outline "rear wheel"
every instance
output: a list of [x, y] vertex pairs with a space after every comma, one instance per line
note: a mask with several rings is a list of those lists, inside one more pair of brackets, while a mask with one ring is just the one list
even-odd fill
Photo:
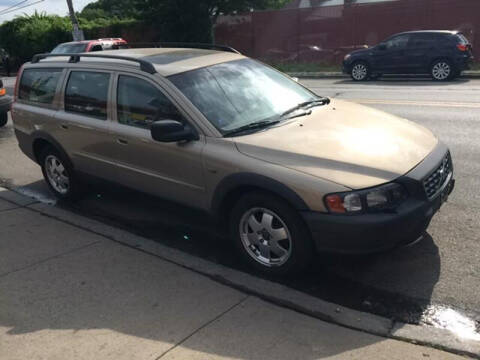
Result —
[[455, 71], [452, 66], [448, 60], [441, 59], [434, 62], [431, 67], [431, 74], [432, 78], [436, 81], [445, 81], [449, 80], [454, 76], [455, 72]]
[[48, 146], [43, 149], [39, 157], [41, 167], [44, 178], [47, 184], [56, 197], [63, 200], [74, 200], [80, 195], [80, 183], [75, 174], [68, 160], [63, 156], [53, 146]]
[[4, 113], [0, 113], [0, 127], [2, 127], [6, 125], [8, 121], [8, 113], [6, 112]]
[[305, 268], [310, 263], [313, 253], [313, 248], [310, 235], [298, 213], [281, 199], [265, 192], [252, 192], [241, 198], [233, 208], [229, 221], [230, 235], [234, 241], [237, 250], [246, 263], [256, 269], [265, 273], [276, 274], [289, 274], [298, 272]]
[[370, 74], [370, 70], [368, 64], [362, 61], [361, 61], [354, 63], [352, 67], [351, 76], [354, 81], [363, 81], [367, 80]]

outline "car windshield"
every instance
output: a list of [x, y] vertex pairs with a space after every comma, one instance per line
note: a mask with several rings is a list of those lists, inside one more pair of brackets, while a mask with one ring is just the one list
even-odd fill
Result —
[[52, 54], [57, 54], [76, 53], [80, 53], [85, 52], [87, 46], [88, 45], [83, 43], [80, 43], [76, 44], [61, 44], [56, 47], [52, 50]]
[[174, 75], [169, 78], [220, 132], [224, 134], [232, 130], [256, 122], [279, 119], [282, 114], [300, 104], [319, 99], [316, 95], [286, 76], [258, 62], [248, 59], [242, 59]]

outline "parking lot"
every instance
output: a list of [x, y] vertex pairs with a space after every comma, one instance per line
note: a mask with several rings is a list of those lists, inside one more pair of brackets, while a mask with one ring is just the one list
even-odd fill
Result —
[[[457, 182], [456, 187], [448, 202], [435, 217], [424, 240], [415, 245], [381, 254], [354, 257], [323, 254], [318, 256], [314, 266], [301, 276], [274, 280], [321, 298], [361, 310], [372, 312], [414, 323], [424, 322], [442, 326], [441, 309], [454, 308], [474, 320], [478, 331], [480, 327], [480, 298], [477, 291], [480, 286], [480, 219], [479, 215], [480, 163], [480, 79], [460, 79], [453, 82], [435, 83], [427, 79], [387, 79], [365, 83], [354, 83], [346, 78], [333, 79], [303, 79], [302, 83], [320, 95], [345, 99], [367, 105], [411, 120], [429, 128], [451, 148]], [[61, 206], [208, 259], [247, 271], [238, 261], [228, 245], [227, 239], [217, 236], [204, 214], [121, 188], [97, 184], [85, 199], [75, 204], [56, 204]], [[44, 202], [55, 202], [42, 179], [40, 168], [24, 156], [18, 148], [11, 122], [0, 130], [0, 185], [32, 196]], [[12, 79], [6, 82], [11, 92]]]

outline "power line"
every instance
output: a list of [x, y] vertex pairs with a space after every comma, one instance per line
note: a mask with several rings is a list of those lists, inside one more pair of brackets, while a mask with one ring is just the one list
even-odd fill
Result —
[[16, 7], [28, 1], [31, 1], [29, 0], [23, 0], [18, 3], [11, 6], [2, 10], [0, 10], [0, 15], [4, 12]]
[[39, 1], [19, 7], [16, 8], [5, 12], [1, 12], [0, 15], [4, 15], [24, 8], [29, 7], [42, 2], [46, 0], [39, 0]]

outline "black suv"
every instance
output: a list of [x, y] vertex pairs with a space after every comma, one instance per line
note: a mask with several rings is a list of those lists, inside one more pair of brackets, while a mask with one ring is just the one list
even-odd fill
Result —
[[462, 71], [468, 69], [470, 64], [473, 60], [472, 47], [468, 40], [461, 33], [454, 31], [412, 31], [396, 34], [377, 45], [370, 48], [355, 51], [345, 56], [343, 63], [343, 72], [351, 75], [353, 80], [360, 81], [379, 78], [382, 74], [430, 74], [434, 80], [441, 81], [450, 80], [460, 75]]

